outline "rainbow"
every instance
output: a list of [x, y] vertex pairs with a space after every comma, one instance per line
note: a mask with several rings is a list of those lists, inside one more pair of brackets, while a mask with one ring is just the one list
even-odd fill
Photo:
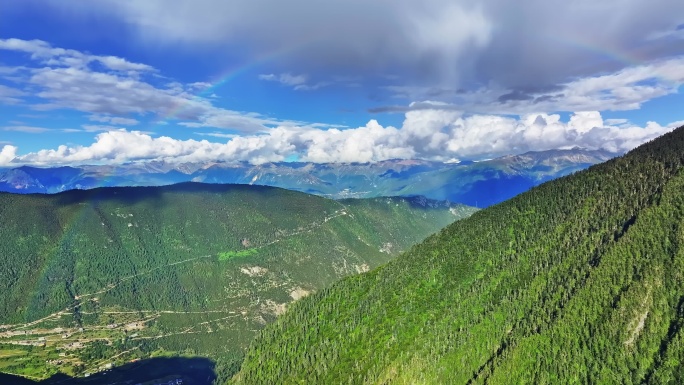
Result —
[[[645, 58], [639, 57], [636, 53], [627, 51], [623, 49], [606, 44], [602, 44], [600, 40], [593, 37], [577, 35], [570, 37], [564, 36], [560, 35], [546, 36], [545, 39], [557, 44], [563, 45], [583, 51], [592, 53], [599, 57], [605, 58], [621, 64], [625, 67], [634, 67], [643, 66], [654, 62]], [[677, 80], [663, 71], [656, 70], [652, 77], [657, 77], [664, 80], [674, 82]]]
[[[72, 205], [81, 207], [67, 208], [67, 218], [63, 225], [59, 230], [61, 233], [59, 240], [54, 248], [46, 253], [46, 259], [38, 276], [36, 292], [42, 289], [39, 287], [49, 272], [58, 269], [55, 264], [59, 265], [65, 261], [58, 258], [60, 250], [69, 250], [72, 246], [72, 242], [77, 235], [76, 230], [76, 224], [81, 223], [84, 219], [88, 210], [92, 210], [94, 206], [92, 201], [85, 202], [77, 202]], [[34, 295], [29, 297], [27, 305], [31, 310], [42, 306], [39, 296]], [[73, 278], [76, 279], [76, 273], [74, 270]], [[74, 289], [73, 285], [70, 290]], [[70, 294], [75, 295], [72, 291]]]
[[548, 39], [566, 46], [578, 49], [583, 51], [592, 53], [598, 56], [612, 60], [627, 66], [635, 66], [644, 64], [645, 61], [629, 53], [620, 51], [618, 48], [611, 47], [606, 44], [602, 45], [597, 44], [597, 40], [595, 39], [580, 37], [576, 36], [572, 38], [563, 37], [559, 35], [555, 36], [549, 36]]
[[[261, 66], [285, 55], [296, 51], [306, 46], [309, 46], [322, 39], [317, 37], [296, 44], [288, 45], [268, 53], [262, 55], [254, 59], [237, 66], [231, 67], [214, 77], [214, 81], [210, 82], [210, 85], [192, 97], [189, 101], [201, 101], [212, 94], [220, 87], [248, 71]], [[164, 117], [157, 121], [157, 125], [162, 125], [172, 119], [175, 119], [190, 103], [186, 102], [180, 104], [168, 112]]]

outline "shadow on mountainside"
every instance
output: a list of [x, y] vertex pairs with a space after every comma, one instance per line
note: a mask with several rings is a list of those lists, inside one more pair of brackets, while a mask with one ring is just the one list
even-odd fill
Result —
[[94, 374], [86, 378], [75, 378], [62, 374], [57, 374], [47, 379], [40, 381], [34, 381], [21, 377], [8, 374], [0, 373], [0, 385], [53, 385], [61, 384], [65, 385], [72, 384], [97, 385], [104, 384], [131, 384], [154, 385], [160, 384], [197, 385], [211, 385], [216, 378], [214, 361], [204, 358], [197, 357], [191, 358], [175, 357], [173, 358], [152, 358], [126, 364], [100, 373]]
[[61, 205], [67, 205], [88, 202], [115, 201], [121, 202], [125, 204], [134, 204], [142, 201], [163, 203], [163, 195], [167, 193], [215, 193], [220, 194], [232, 192], [248, 192], [252, 194], [263, 194], [267, 195], [272, 194], [276, 191], [285, 191], [287, 190], [275, 187], [256, 185], [234, 184], [218, 184], [186, 182], [176, 184], [163, 186], [153, 186], [143, 187], [139, 186], [131, 187], [103, 187], [85, 190], [70, 190], [55, 194], [43, 194], [48, 199], [55, 197]]

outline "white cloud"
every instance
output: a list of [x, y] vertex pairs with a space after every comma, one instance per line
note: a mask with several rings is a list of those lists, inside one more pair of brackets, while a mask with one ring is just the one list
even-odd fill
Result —
[[18, 132], [34, 134], [39, 134], [49, 132], [75, 133], [90, 132], [98, 132], [116, 130], [120, 130], [123, 128], [103, 125], [82, 125], [81, 128], [50, 128], [26, 125], [24, 124], [16, 124], [14, 125], [0, 127], [0, 131]]
[[214, 137], [218, 138], [229, 139], [235, 138], [240, 136], [239, 135], [233, 134], [229, 134], [217, 132], [204, 133], [202, 132], [196, 132], [193, 134], [200, 136]]
[[0, 102], [11, 105], [17, 104], [21, 102], [21, 100], [19, 97], [26, 95], [26, 92], [0, 84]]
[[332, 82], [326, 81], [323, 81], [312, 84], [300, 84], [294, 87], [294, 90], [299, 91], [311, 91], [326, 87], [332, 84]]
[[[51, 47], [48, 43], [38, 40], [0, 39], [0, 50], [11, 50], [31, 53], [31, 57], [44, 66], [22, 67], [16, 80], [26, 87], [33, 87], [37, 91], [33, 94], [44, 101], [32, 104], [31, 108], [41, 111], [61, 109], [71, 109], [91, 114], [89, 119], [97, 122], [128, 126], [138, 124], [138, 120], [130, 117], [154, 114], [161, 122], [168, 119], [181, 121], [183, 125], [191, 127], [209, 127], [222, 128], [251, 133], [267, 131], [270, 127], [282, 124], [299, 124], [303, 123], [275, 119], [255, 113], [234, 111], [214, 106], [209, 99], [198, 97], [195, 92], [206, 88], [209, 83], [197, 82], [186, 85], [176, 82], [167, 82], [162, 86], [155, 85], [152, 80], [162, 78], [155, 74], [149, 77], [145, 74], [156, 72], [153, 68], [142, 64], [132, 63], [118, 57], [87, 55], [77, 51]], [[0, 102], [5, 98], [11, 101], [24, 94], [12, 89], [0, 86]], [[290, 83], [300, 85], [301, 76], [281, 75], [282, 80]], [[113, 71], [103, 71], [91, 65], [95, 60]]]
[[[236, 136], [223, 143], [192, 140], [179, 140], [167, 137], [155, 137], [139, 131], [113, 130], [98, 134], [94, 143], [89, 146], [65, 146], [17, 156], [15, 147], [6, 149], [2, 159], [7, 163], [16, 156], [14, 162], [41, 165], [96, 163], [118, 163], [137, 160], [161, 159], [174, 162], [213, 161], [248, 161], [254, 163], [282, 161], [293, 154], [303, 161], [320, 162], [372, 162], [397, 158], [419, 158], [440, 161], [455, 159], [484, 159], [509, 154], [576, 146], [619, 152], [627, 151], [645, 142], [672, 130], [683, 122], [677, 122], [664, 126], [651, 121], [644, 127], [629, 126], [624, 128], [607, 125], [596, 111], [578, 112], [572, 115], [568, 122], [563, 122], [558, 114], [528, 114], [515, 118], [490, 115], [464, 116], [456, 111], [424, 110], [408, 112], [401, 127], [382, 126], [375, 119], [362, 127], [347, 129], [318, 129], [310, 127], [277, 127], [262, 135]], [[222, 137], [209, 132], [207, 136]]]
[[10, 165], [10, 162], [16, 158], [18, 148], [14, 146], [10, 145], [4, 145], [0, 151], [0, 166], [6, 165]]
[[605, 122], [608, 125], [615, 126], [619, 126], [624, 125], [629, 123], [629, 121], [628, 119], [618, 118], [614, 118], [612, 119], [606, 119]]
[[[290, 73], [282, 73], [278, 75], [272, 74], [262, 74], [258, 76], [258, 79], [268, 81], [277, 82], [283, 85], [290, 86], [297, 91], [311, 91], [331, 85], [334, 82], [328, 81], [321, 81], [311, 84], [307, 84], [308, 76], [302, 74], [300, 75], [293, 75]], [[343, 80], [342, 79], [340, 82], [349, 83]]]
[[561, 105], [567, 108], [600, 108], [604, 110], [618, 110], [637, 109], [646, 101], [677, 92], [679, 88], [684, 82], [684, 56], [671, 59], [627, 68], [611, 74], [584, 78], [565, 84], [557, 100], [543, 103], [539, 103], [541, 108]]
[[147, 65], [139, 63], [132, 63], [124, 59], [118, 57], [112, 56], [96, 56], [92, 59], [98, 61], [105, 66], [113, 70], [120, 71], [153, 71], [154, 69]]
[[119, 125], [123, 125], [128, 126], [135, 125], [139, 124], [139, 121], [135, 119], [129, 118], [118, 117], [105, 115], [91, 115], [87, 118], [91, 121], [99, 122], [104, 123], [109, 123]]
[[593, 149], [603, 149], [614, 152], [621, 152], [629, 150], [644, 142], [661, 135], [676, 127], [670, 126], [661, 126], [655, 123], [650, 123], [644, 128], [637, 127], [621, 128], [605, 125], [599, 112], [576, 112], [567, 123], [560, 120], [560, 116], [555, 114], [527, 114], [518, 119], [496, 116], [478, 115], [455, 120], [451, 125], [452, 129], [446, 144], [447, 150], [460, 158], [476, 156], [480, 154], [490, 154], [489, 157], [513, 153], [577, 146]]
[[122, 130], [122, 128], [120, 127], [105, 125], [95, 125], [83, 124], [85, 125], [81, 125], [82, 129], [77, 129], [72, 132], [96, 132], [111, 131], [115, 131]]
[[196, 82], [188, 84], [188, 87], [193, 89], [204, 90], [211, 87], [212, 86], [210, 83], [204, 82]]
[[328, 162], [372, 162], [386, 159], [399, 158], [413, 158], [416, 154], [415, 148], [402, 140], [399, 129], [392, 127], [383, 127], [376, 121], [372, 119], [366, 126], [354, 129], [340, 130], [336, 129], [322, 130], [308, 130], [295, 134], [292, 140], [301, 153], [300, 160], [324, 163]]
[[13, 126], [8, 126], [2, 127], [3, 132], [4, 131], [10, 131], [28, 133], [43, 133], [49, 131], [50, 129], [42, 127], [29, 126], [25, 125], [11, 125]]
[[[407, 106], [384, 106], [372, 108], [370, 112], [404, 112], [414, 110], [429, 110], [433, 109], [454, 110], [464, 110], [481, 113], [494, 114], [523, 114], [538, 111], [576, 111], [589, 110], [614, 111], [639, 109], [645, 102], [664, 96], [677, 93], [684, 83], [684, 55], [677, 57], [622, 69], [611, 73], [581, 78], [558, 85], [549, 90], [527, 91], [514, 91], [493, 87], [485, 87], [472, 91], [425, 87], [387, 86], [383, 88], [393, 93], [395, 97], [406, 98], [423, 98], [422, 102], [414, 102]], [[426, 99], [432, 97], [443, 97], [460, 100], [458, 104], [451, 104]]]
[[570, 121], [568, 124], [568, 127], [576, 132], [581, 135], [585, 134], [591, 130], [596, 127], [603, 127], [604, 123], [600, 113], [597, 111], [583, 111], [581, 112], [577, 112], [571, 116]]
[[98, 72], [87, 69], [73, 68], [46, 68], [35, 69], [29, 79], [30, 83], [37, 86], [41, 89], [37, 94], [40, 98], [46, 99], [46, 103], [35, 105], [34, 109], [45, 110], [66, 108], [99, 114], [126, 115], [131, 114], [143, 114], [151, 112], [161, 115], [169, 114], [187, 104], [190, 109], [197, 110], [200, 105], [202, 110], [210, 108], [206, 103], [195, 102], [188, 96], [157, 88], [148, 83], [122, 75]]
[[[256, 163], [262, 162], [283, 160], [284, 156], [278, 153], [288, 146], [273, 147], [278, 142], [277, 129], [270, 136], [238, 137], [224, 144], [192, 140], [178, 140], [168, 137], [162, 137], [154, 138], [148, 134], [137, 131], [128, 131], [124, 130], [110, 131], [98, 134], [94, 143], [89, 146], [69, 146], [63, 145], [51, 150], [42, 150], [15, 158], [15, 162], [39, 165], [98, 163], [121, 163], [129, 161], [148, 159], [164, 159], [182, 162], [187, 161], [205, 161], [223, 159], [251, 159]], [[13, 154], [11, 148], [8, 153]]]
[[52, 65], [59, 65], [82, 68], [93, 62], [98, 62], [109, 69], [116, 71], [154, 71], [153, 67], [143, 64], [130, 62], [122, 58], [111, 56], [102, 56], [86, 54], [73, 50], [52, 47], [49, 43], [39, 40], [24, 40], [13, 38], [8, 39], [0, 39], [0, 49], [30, 53], [32, 58], [42, 60], [45, 64]]
[[[334, 83], [331, 81], [321, 81], [311, 84], [307, 84], [309, 77], [305, 75], [293, 75], [290, 73], [283, 73], [279, 75], [271, 74], [263, 74], [259, 75], [259, 79], [271, 82], [276, 82], [286, 86], [289, 86], [296, 91], [314, 91], [320, 88], [326, 87]], [[349, 79], [341, 77], [343, 78], [336, 78], [335, 81], [346, 86], [354, 85]]]
[[279, 75], [271, 74], [265, 74], [259, 75], [259, 79], [269, 81], [275, 81], [280, 83], [284, 85], [293, 86], [300, 85], [306, 83], [307, 79], [307, 75], [293, 75], [289, 73], [283, 73]]
[[81, 128], [51, 128], [32, 126], [21, 124], [16, 124], [14, 125], [0, 127], [0, 131], [5, 131], [20, 132], [34, 134], [39, 134], [47, 132], [77, 133], [87, 132], [96, 133], [94, 132], [113, 131], [118, 131], [123, 129], [120, 127], [105, 125], [91, 125], [87, 124], [81, 125]]

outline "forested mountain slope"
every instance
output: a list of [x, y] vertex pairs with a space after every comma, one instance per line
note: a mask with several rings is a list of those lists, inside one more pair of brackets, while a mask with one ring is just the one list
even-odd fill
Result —
[[378, 266], [449, 223], [474, 211], [470, 208], [417, 198], [384, 198], [337, 201], [286, 190], [259, 186], [182, 184], [168, 187], [106, 188], [39, 196], [0, 193], [0, 371], [42, 378], [59, 371], [75, 376], [95, 372], [130, 360], [152, 356], [197, 355], [216, 359], [219, 372], [230, 371], [229, 364], [241, 361], [240, 356], [258, 330], [285, 310], [287, 304], [350, 274], [356, 274]]
[[292, 306], [283, 317], [265, 329], [255, 340], [238, 375], [232, 381], [237, 384], [291, 383], [454, 384], [569, 384], [576, 383], [653, 384], [684, 384], [684, 203], [684, 126], [621, 157], [570, 176], [553, 181], [453, 224], [390, 263], [361, 276], [350, 277]]

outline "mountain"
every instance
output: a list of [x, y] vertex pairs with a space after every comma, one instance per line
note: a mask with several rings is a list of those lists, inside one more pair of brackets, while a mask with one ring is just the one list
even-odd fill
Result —
[[425, 237], [457, 219], [471, 214], [476, 209], [422, 198], [380, 198], [338, 201], [272, 187], [237, 185], [210, 185], [187, 183], [163, 187], [100, 188], [91, 190], [74, 190], [53, 195], [0, 193], [0, 285], [0, 371], [42, 380], [58, 372], [79, 377], [143, 358], [171, 356], [204, 356], [216, 361], [219, 379], [234, 371], [253, 336], [292, 303], [344, 277], [363, 272], [383, 264]]
[[506, 200], [544, 182], [582, 170], [592, 165], [611, 159], [617, 155], [602, 151], [591, 151], [576, 148], [565, 150], [555, 150], [540, 152], [529, 152], [524, 154], [504, 157], [486, 161], [454, 165], [434, 171], [421, 173], [417, 178], [392, 191], [392, 195], [424, 195], [434, 199], [448, 200], [478, 207], [486, 207]]
[[619, 158], [542, 185], [505, 202], [480, 211], [445, 228], [386, 265], [359, 276], [350, 277], [295, 304], [256, 338], [233, 384], [297, 383], [410, 384], [679, 384], [684, 383], [684, 192], [684, 126]]
[[77, 181], [83, 181], [88, 178], [83, 176], [81, 170], [73, 167], [59, 167], [46, 169], [24, 166], [18, 168], [2, 171], [2, 175], [0, 175], [0, 187], [1, 191], [19, 191], [27, 193], [42, 192], [47, 192], [48, 190], [61, 191], [72, 188], [74, 185], [78, 186]]
[[486, 207], [512, 197], [536, 185], [579, 170], [614, 157], [614, 153], [573, 148], [573, 149], [533, 152], [478, 162], [445, 163], [420, 160], [394, 160], [361, 164], [270, 163], [259, 165], [244, 163], [189, 163], [177, 164], [159, 161], [110, 166], [89, 166], [43, 169], [26, 166], [0, 172], [0, 191], [24, 193], [54, 193], [72, 189], [87, 189], [104, 186], [150, 186], [165, 185], [188, 181], [211, 183], [255, 184], [280, 187], [333, 198], [361, 198], [385, 196], [407, 196], [422, 195], [432, 199], [458, 202], [473, 206]]

